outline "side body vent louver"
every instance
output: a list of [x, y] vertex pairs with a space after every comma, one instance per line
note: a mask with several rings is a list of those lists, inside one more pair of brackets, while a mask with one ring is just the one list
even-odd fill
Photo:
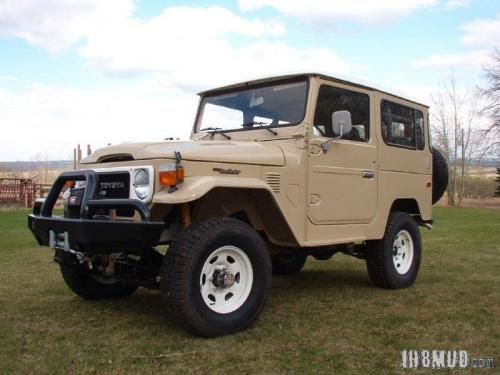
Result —
[[271, 172], [266, 174], [266, 182], [271, 188], [275, 193], [280, 193], [281, 177], [279, 173], [271, 173]]

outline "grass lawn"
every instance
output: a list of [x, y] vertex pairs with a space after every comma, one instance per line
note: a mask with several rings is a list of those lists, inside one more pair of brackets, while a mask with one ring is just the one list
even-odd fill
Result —
[[500, 333], [500, 210], [436, 208], [434, 212], [435, 227], [433, 231], [421, 230], [424, 240], [423, 263], [416, 283], [411, 289], [392, 291], [377, 289], [371, 285], [363, 261], [339, 254], [328, 261], [309, 259], [302, 273], [286, 277], [275, 277], [266, 308], [254, 327], [236, 335], [214, 339], [201, 339], [190, 336], [175, 325], [162, 309], [159, 292], [140, 289], [131, 297], [120, 300], [89, 302], [76, 297], [65, 285], [52, 258], [52, 251], [37, 246], [26, 226], [26, 211], [0, 211], [0, 373], [86, 373], [163, 372], [268, 373], [353, 372], [357, 370], [375, 374], [400, 371], [400, 349], [465, 349], [473, 357], [494, 357], [496, 369], [485, 372], [492, 373], [498, 370]]

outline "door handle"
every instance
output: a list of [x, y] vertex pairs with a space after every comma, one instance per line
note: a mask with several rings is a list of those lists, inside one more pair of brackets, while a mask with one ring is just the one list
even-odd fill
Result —
[[366, 171], [362, 171], [362, 177], [365, 178], [374, 178], [375, 173], [373, 172], [375, 171], [364, 170]]

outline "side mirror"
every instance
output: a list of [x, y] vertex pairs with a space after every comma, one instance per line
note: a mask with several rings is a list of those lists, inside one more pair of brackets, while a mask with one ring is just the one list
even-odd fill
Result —
[[344, 135], [350, 133], [352, 129], [352, 124], [351, 115], [349, 111], [345, 110], [340, 110], [342, 111], [337, 111], [332, 114], [332, 130], [336, 137], [336, 138], [340, 138]]

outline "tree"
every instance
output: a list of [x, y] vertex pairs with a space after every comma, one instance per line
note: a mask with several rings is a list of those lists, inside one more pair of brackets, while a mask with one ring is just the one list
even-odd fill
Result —
[[480, 87], [479, 92], [481, 96], [486, 102], [481, 112], [490, 119], [490, 124], [484, 132], [484, 135], [491, 140], [485, 149], [485, 153], [492, 153], [498, 156], [498, 152], [500, 148], [500, 49], [495, 48], [491, 56], [491, 62], [483, 67], [483, 72], [486, 82], [485, 87]]
[[[471, 159], [476, 156], [484, 144], [486, 138], [481, 136], [481, 131], [478, 126], [480, 116], [477, 107], [476, 97], [469, 91], [462, 92], [457, 87], [456, 81], [453, 72], [448, 81], [443, 87], [442, 91], [432, 95], [433, 106], [432, 111], [432, 127], [434, 143], [444, 154], [449, 167], [449, 184], [447, 188], [448, 204], [453, 205], [461, 205], [465, 189], [464, 181], [469, 169]], [[461, 185], [457, 186], [459, 170], [461, 174]]]

